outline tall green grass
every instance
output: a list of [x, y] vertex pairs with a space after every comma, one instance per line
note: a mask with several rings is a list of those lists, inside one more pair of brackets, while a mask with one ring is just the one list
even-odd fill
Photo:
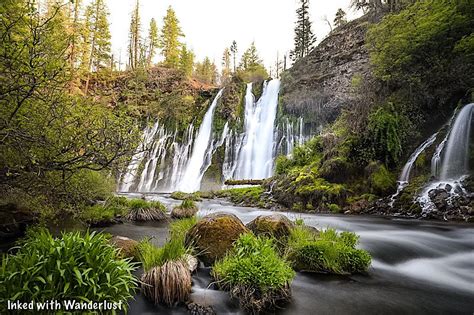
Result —
[[[109, 244], [106, 236], [100, 233], [90, 232], [82, 233], [78, 232], [64, 233], [58, 238], [53, 237], [46, 228], [27, 231], [27, 236], [20, 244], [17, 254], [4, 256], [0, 268], [0, 301], [9, 300], [27, 302], [31, 301], [42, 302], [49, 300], [63, 300], [70, 299], [86, 301], [101, 301], [105, 300], [123, 303], [126, 308], [127, 300], [132, 297], [138, 283], [132, 274], [136, 266], [130, 260], [120, 258], [117, 250]], [[0, 312], [6, 305], [3, 301], [0, 305]]]

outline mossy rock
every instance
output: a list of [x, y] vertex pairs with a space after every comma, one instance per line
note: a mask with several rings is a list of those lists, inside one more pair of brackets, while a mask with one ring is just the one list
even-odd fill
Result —
[[272, 215], [258, 216], [245, 226], [252, 231], [256, 235], [263, 235], [278, 238], [276, 239], [288, 237], [294, 225], [286, 216], [279, 214], [270, 214]]
[[396, 176], [387, 169], [383, 163], [377, 162], [372, 162], [366, 167], [365, 171], [368, 176], [369, 181], [369, 185], [372, 193], [383, 196], [391, 194], [395, 192], [396, 188]]
[[110, 242], [113, 246], [117, 247], [120, 251], [120, 255], [125, 258], [136, 258], [137, 256], [137, 250], [138, 242], [132, 239], [126, 237], [120, 236], [113, 236], [110, 240]]
[[221, 212], [218, 213], [210, 214], [204, 217], [195, 224], [188, 232], [185, 239], [186, 246], [193, 246], [199, 254], [199, 259], [203, 261], [206, 265], [211, 265], [217, 260], [223, 258], [228, 250], [232, 248], [234, 242], [238, 239], [241, 234], [250, 232], [239, 219], [235, 215]]
[[350, 175], [352, 171], [351, 165], [347, 162], [345, 158], [337, 157], [324, 161], [319, 171], [320, 172], [320, 176], [332, 183], [343, 183], [347, 180]]

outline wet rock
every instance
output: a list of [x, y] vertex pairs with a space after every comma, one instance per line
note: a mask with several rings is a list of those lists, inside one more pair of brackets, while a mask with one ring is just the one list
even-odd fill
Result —
[[286, 216], [279, 214], [274, 214], [270, 215], [264, 216], [259, 216], [245, 226], [252, 231], [256, 235], [261, 235], [272, 236], [277, 238], [289, 236], [291, 229], [294, 225]]
[[190, 315], [214, 315], [216, 314], [214, 310], [211, 306], [205, 306], [192, 302], [194, 303], [189, 303], [187, 306]]
[[238, 239], [241, 234], [250, 232], [235, 215], [226, 213], [218, 212], [219, 213], [210, 214], [204, 217], [195, 224], [187, 233], [185, 241], [187, 246], [194, 246], [199, 254], [199, 259], [203, 261], [206, 265], [211, 265], [217, 260], [223, 258], [226, 252], [231, 249], [234, 242]]
[[189, 268], [189, 271], [192, 273], [197, 270], [198, 264], [198, 259], [193, 256], [189, 254], [185, 254], [187, 255], [184, 255], [184, 259], [187, 263]]
[[171, 217], [179, 219], [186, 218], [190, 218], [194, 216], [198, 211], [198, 208], [196, 207], [186, 207], [178, 206], [173, 208], [171, 213]]
[[435, 205], [438, 210], [445, 210], [448, 206], [448, 199], [451, 195], [444, 189], [433, 189], [428, 192], [428, 194], [431, 200]]

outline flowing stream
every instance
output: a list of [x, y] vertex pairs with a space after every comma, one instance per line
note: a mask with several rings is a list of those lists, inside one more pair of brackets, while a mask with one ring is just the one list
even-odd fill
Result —
[[[474, 309], [474, 229], [466, 224], [452, 224], [433, 222], [358, 216], [345, 216], [283, 213], [292, 219], [303, 218], [306, 224], [322, 229], [329, 227], [342, 231], [353, 231], [360, 235], [360, 247], [369, 251], [373, 258], [372, 266], [367, 275], [355, 275], [349, 277], [298, 273], [292, 284], [293, 301], [285, 309], [277, 310], [276, 314], [467, 314], [471, 314]], [[209, 275], [209, 268], [202, 268], [193, 276], [192, 301], [205, 305], [212, 305], [217, 314], [243, 314], [236, 302], [230, 299], [227, 292], [214, 290], [210, 285], [212, 281]], [[151, 240], [158, 245], [163, 244], [167, 235], [167, 223], [127, 223], [103, 229], [112, 234], [125, 236], [138, 240], [147, 236], [155, 237]], [[274, 213], [269, 211], [253, 208], [238, 207], [224, 201], [212, 200], [205, 200], [199, 203], [200, 210], [198, 215], [202, 216], [216, 211], [223, 211], [235, 214], [246, 224], [259, 215]], [[184, 306], [171, 309], [153, 305], [138, 294], [129, 309], [130, 314], [188, 314]], [[147, 198], [161, 201], [169, 207], [180, 202], [171, 199], [166, 195], [150, 194]]]

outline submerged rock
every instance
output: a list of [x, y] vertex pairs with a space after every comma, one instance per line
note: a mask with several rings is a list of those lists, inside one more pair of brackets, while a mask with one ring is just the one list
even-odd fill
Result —
[[217, 260], [223, 258], [226, 252], [231, 249], [233, 244], [241, 234], [249, 232], [249, 231], [235, 215], [221, 212], [218, 213], [210, 214], [204, 217], [200, 220], [190, 229], [186, 235], [186, 246], [194, 246], [199, 254], [199, 258], [207, 265], [211, 265]]
[[294, 225], [286, 216], [279, 214], [271, 214], [273, 215], [259, 216], [245, 226], [252, 231], [256, 235], [261, 235], [272, 236], [277, 238], [286, 237], [290, 235], [291, 229]]
[[214, 310], [211, 306], [205, 306], [192, 302], [194, 303], [189, 303], [187, 306], [190, 315], [214, 315], [216, 314]]

